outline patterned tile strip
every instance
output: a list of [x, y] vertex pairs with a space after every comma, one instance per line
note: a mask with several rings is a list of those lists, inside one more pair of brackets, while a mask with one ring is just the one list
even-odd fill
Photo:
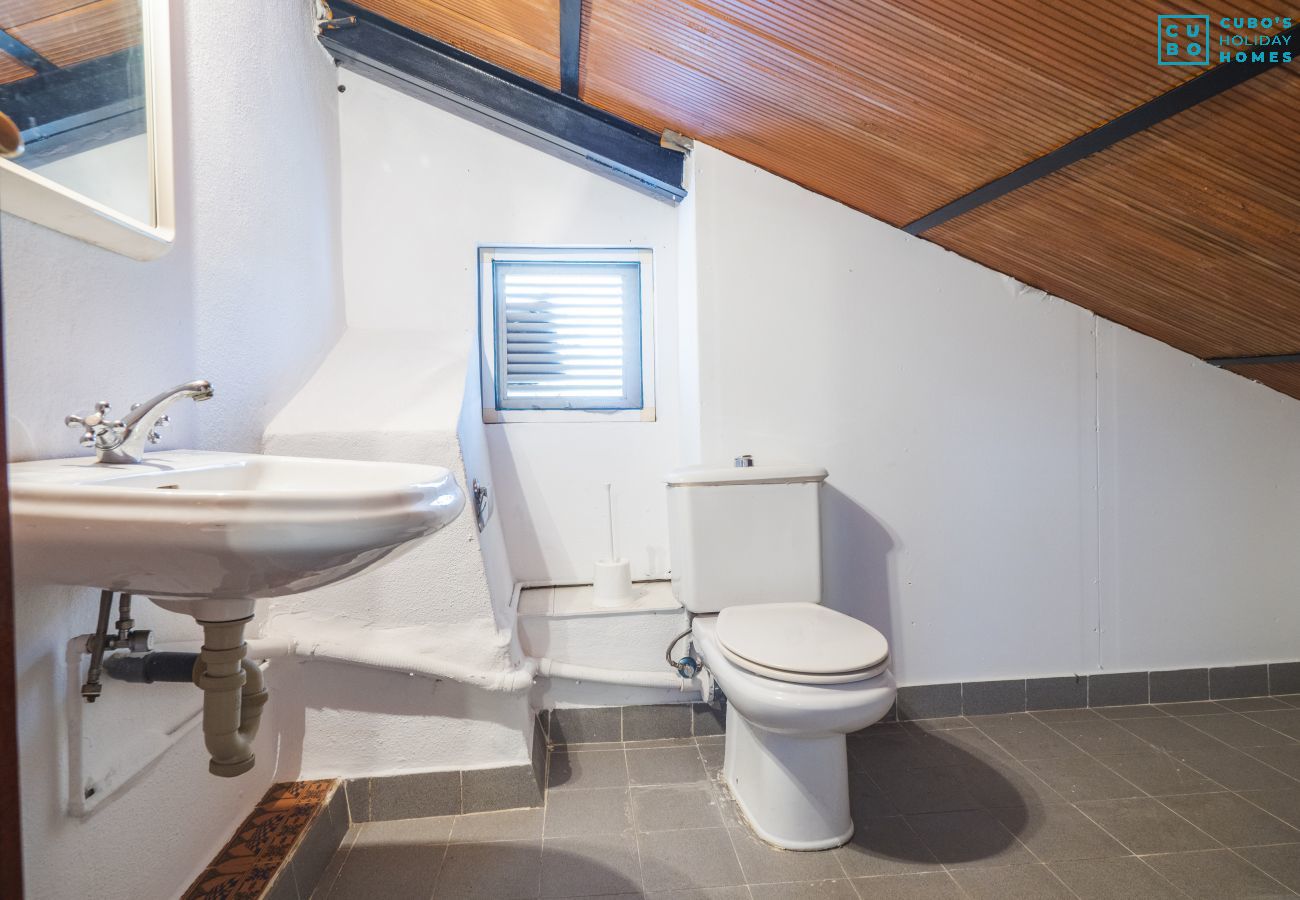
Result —
[[290, 855], [295, 845], [317, 815], [322, 812], [337, 781], [327, 780], [281, 783], [272, 786], [222, 850], [185, 893], [181, 900], [258, 900], [270, 886], [281, 865]]

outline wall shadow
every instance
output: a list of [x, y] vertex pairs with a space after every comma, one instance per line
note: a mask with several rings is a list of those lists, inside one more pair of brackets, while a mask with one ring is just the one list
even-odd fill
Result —
[[896, 545], [895, 537], [886, 526], [853, 499], [828, 482], [822, 493], [822, 548], [824, 605], [866, 622], [885, 635], [893, 648], [895, 644], [890, 564], [890, 556]]

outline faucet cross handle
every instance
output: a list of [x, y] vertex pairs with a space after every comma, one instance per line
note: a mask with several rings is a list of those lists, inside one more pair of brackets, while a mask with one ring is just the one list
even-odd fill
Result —
[[120, 443], [120, 434], [126, 425], [122, 421], [109, 419], [107, 414], [112, 405], [107, 401], [100, 401], [95, 404], [95, 411], [84, 416], [70, 415], [65, 418], [65, 425], [71, 428], [84, 428], [80, 441], [83, 446], [108, 449]]

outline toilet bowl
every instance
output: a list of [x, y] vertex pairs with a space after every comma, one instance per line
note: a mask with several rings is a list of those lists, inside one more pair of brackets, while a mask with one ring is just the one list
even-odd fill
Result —
[[728, 697], [723, 774], [742, 812], [758, 837], [778, 847], [794, 850], [822, 850], [844, 844], [852, 835], [845, 735], [878, 721], [891, 708], [896, 694], [886, 638], [867, 624], [822, 605], [820, 498], [827, 470], [809, 465], [755, 466], [747, 455], [733, 467], [694, 467], [667, 474], [673, 593], [692, 616], [693, 644], [702, 665]]
[[[880, 720], [893, 704], [897, 692], [892, 673], [878, 656], [856, 670], [846, 669], [828, 674], [825, 665], [810, 659], [811, 673], [779, 668], [741, 655], [719, 637], [720, 615], [697, 615], [693, 621], [694, 645], [702, 663], [725, 693], [728, 703], [723, 774], [740, 809], [755, 833], [766, 842], [789, 850], [821, 850], [845, 844], [853, 834], [849, 797], [846, 735]], [[794, 622], [800, 614], [815, 615], [819, 625], [828, 626], [837, 616], [852, 634], [868, 628], [884, 645], [884, 639], [859, 621], [814, 604], [788, 604], [787, 619]], [[803, 636], [814, 641], [820, 630], [809, 628]], [[773, 644], [781, 642], [781, 633], [772, 631]], [[743, 606], [724, 611], [728, 617]], [[868, 659], [875, 651], [871, 649], [861, 655]], [[767, 605], [752, 610], [770, 611]]]

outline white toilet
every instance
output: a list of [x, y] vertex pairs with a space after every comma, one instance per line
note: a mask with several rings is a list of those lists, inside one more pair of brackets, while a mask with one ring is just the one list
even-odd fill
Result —
[[852, 835], [845, 735], [879, 721], [891, 707], [896, 695], [885, 637], [865, 623], [821, 605], [820, 491], [828, 472], [811, 466], [753, 466], [730, 468], [690, 468], [667, 475], [673, 591], [691, 615], [695, 650], [728, 699], [724, 775], [740, 808], [757, 835], [777, 847], [794, 850], [818, 850], [843, 845]]

